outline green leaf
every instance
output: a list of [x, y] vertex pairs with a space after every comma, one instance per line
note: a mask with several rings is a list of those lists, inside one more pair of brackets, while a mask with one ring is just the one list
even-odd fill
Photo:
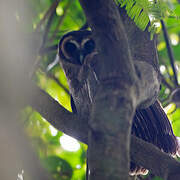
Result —
[[57, 179], [66, 180], [70, 180], [72, 176], [73, 172], [73, 170], [69, 163], [61, 158], [57, 156], [51, 156], [47, 157], [43, 159], [42, 160], [43, 166]]
[[[116, 0], [116, 1], [120, 6], [121, 7], [125, 7], [126, 10], [128, 15], [135, 23], [140, 29], [144, 31], [148, 25], [150, 21], [150, 15], [152, 18], [151, 22], [151, 26], [149, 29], [152, 35], [156, 32], [155, 25], [156, 22], [163, 18], [172, 16], [173, 17], [177, 17], [175, 13], [176, 12], [173, 12], [171, 8], [170, 9], [171, 4], [169, 5], [164, 2], [165, 1], [159, 0], [155, 1], [143, 0]], [[175, 11], [178, 11], [178, 7], [177, 10]]]

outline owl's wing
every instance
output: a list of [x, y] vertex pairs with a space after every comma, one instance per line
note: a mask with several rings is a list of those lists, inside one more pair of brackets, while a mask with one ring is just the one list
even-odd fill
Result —
[[[154, 104], [149, 107], [145, 109], [137, 110], [133, 119], [132, 129], [131, 133], [136, 136], [148, 142], [153, 144], [158, 147], [162, 151], [172, 155], [176, 154], [178, 150], [178, 144], [177, 139], [174, 134], [172, 128], [172, 127], [166, 114], [158, 101], [157, 100]], [[134, 174], [141, 174], [146, 171], [145, 170], [144, 168], [136, 166], [134, 163], [131, 163], [131, 173]]]
[[160, 149], [165, 152], [171, 154], [176, 154], [177, 148], [177, 141], [172, 129], [172, 127], [168, 118], [166, 114], [158, 101], [157, 100], [154, 104], [149, 107], [145, 109], [139, 110], [137, 110], [133, 120], [132, 130], [132, 134], [133, 134], [142, 139], [155, 145]]

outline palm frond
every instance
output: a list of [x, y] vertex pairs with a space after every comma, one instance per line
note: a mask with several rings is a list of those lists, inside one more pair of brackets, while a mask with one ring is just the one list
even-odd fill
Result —
[[162, 19], [170, 16], [173, 17], [177, 18], [175, 14], [172, 9], [171, 4], [170, 5], [166, 3], [162, 0], [116, 0], [116, 1], [120, 6], [121, 7], [125, 7], [126, 10], [128, 15], [135, 23], [140, 29], [144, 31], [150, 22], [151, 25], [149, 29], [150, 31], [150, 32], [154, 34], [155, 30], [155, 23], [156, 23]]

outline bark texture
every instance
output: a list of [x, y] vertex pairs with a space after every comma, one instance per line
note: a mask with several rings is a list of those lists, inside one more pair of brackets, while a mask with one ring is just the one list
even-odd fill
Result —
[[[154, 101], [158, 91], [157, 89], [159, 85], [156, 72], [152, 79], [156, 78], [156, 86], [154, 83], [151, 93], [147, 93], [147, 88], [149, 76], [142, 77], [143, 72], [138, 69], [142, 64], [135, 62], [134, 64], [128, 43], [131, 39], [127, 38], [122, 20], [117, 7], [114, 2], [110, 0], [102, 1], [82, 1], [80, 0], [95, 39], [98, 53], [88, 65], [92, 72], [96, 73], [97, 83], [96, 92], [92, 101], [92, 109], [90, 112], [88, 140], [89, 150], [89, 164], [90, 170], [89, 179], [117, 179], [126, 180], [128, 179], [129, 159], [130, 133], [133, 116], [136, 108], [144, 103], [152, 103], [152, 98]], [[87, 86], [91, 87], [92, 85], [90, 80], [93, 75], [89, 74], [87, 78]], [[147, 67], [147, 62], [144, 61], [143, 68]], [[117, 152], [117, 147], [122, 150], [118, 151]], [[117, 144], [116, 139], [120, 142]], [[156, 71], [153, 67], [152, 71]], [[92, 94], [91, 90], [89, 93]]]

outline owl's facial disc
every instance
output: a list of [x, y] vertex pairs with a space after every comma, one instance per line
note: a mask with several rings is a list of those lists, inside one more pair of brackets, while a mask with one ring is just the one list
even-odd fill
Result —
[[89, 34], [87, 35], [86, 33], [86, 38], [84, 34], [81, 38], [81, 35], [78, 39], [78, 35], [77, 37], [72, 35], [66, 36], [60, 41], [59, 52], [60, 57], [65, 60], [70, 62], [71, 63], [79, 65], [81, 65], [83, 64], [85, 59], [87, 55], [91, 54], [95, 49], [95, 43], [94, 41]]

